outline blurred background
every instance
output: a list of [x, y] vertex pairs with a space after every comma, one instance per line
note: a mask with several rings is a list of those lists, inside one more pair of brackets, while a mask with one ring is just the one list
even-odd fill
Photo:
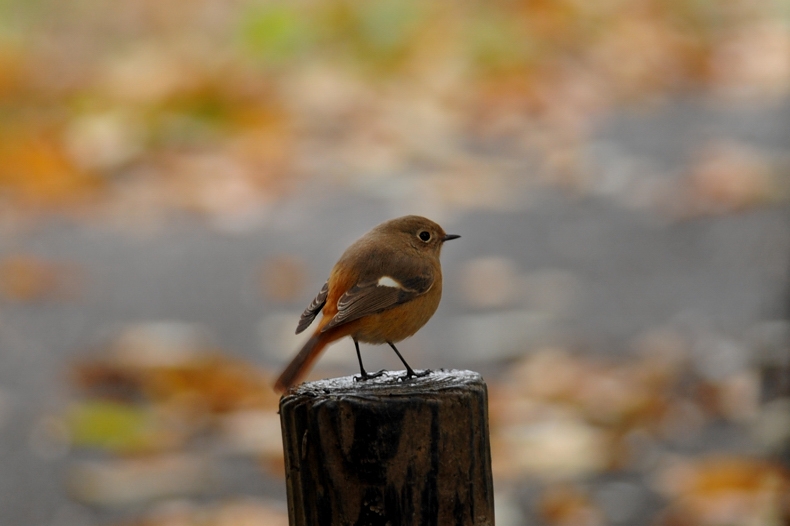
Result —
[[[470, 368], [483, 373], [489, 385], [497, 525], [769, 526], [790, 524], [790, 408], [788, 367], [790, 244], [790, 4], [785, 0], [472, 0], [463, 2], [406, 0], [128, 0], [124, 2], [4, 0], [0, 3], [0, 524], [62, 526], [287, 525], [280, 432], [271, 380], [299, 346], [295, 323], [347, 245], [379, 222], [408, 212], [426, 215], [463, 238], [444, 247], [445, 295], [436, 317], [399, 349], [415, 368]], [[352, 342], [340, 341], [323, 355], [311, 378], [356, 372]], [[368, 369], [401, 367], [388, 348], [364, 347]]]

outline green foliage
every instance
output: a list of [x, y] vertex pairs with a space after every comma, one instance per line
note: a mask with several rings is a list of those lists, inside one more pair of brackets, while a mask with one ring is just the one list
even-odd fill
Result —
[[72, 443], [78, 447], [87, 447], [103, 449], [113, 451], [127, 451], [143, 449], [149, 444], [154, 423], [151, 413], [146, 409], [116, 402], [106, 401], [89, 401], [73, 406], [66, 417]]
[[279, 65], [295, 58], [308, 49], [313, 42], [314, 33], [310, 19], [295, 7], [285, 3], [276, 3], [258, 6], [245, 16], [241, 28], [241, 37], [246, 48], [255, 56], [270, 64]]
[[477, 16], [471, 18], [468, 22], [466, 40], [466, 46], [473, 64], [484, 72], [495, 72], [523, 67], [535, 60], [538, 49], [519, 20], [499, 10], [485, 9], [479, 11]]

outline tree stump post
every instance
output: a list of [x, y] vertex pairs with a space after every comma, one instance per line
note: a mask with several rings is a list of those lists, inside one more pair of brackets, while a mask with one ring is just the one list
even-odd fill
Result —
[[390, 372], [381, 377], [362, 382], [346, 377], [302, 384], [280, 399], [280, 410], [284, 449], [290, 526], [494, 526], [494, 511], [486, 385], [479, 374], [471, 371], [436, 371], [425, 377], [400, 380], [405, 372]]

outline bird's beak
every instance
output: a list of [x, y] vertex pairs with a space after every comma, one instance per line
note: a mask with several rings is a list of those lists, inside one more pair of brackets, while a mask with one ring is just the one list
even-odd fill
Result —
[[446, 234], [442, 239], [443, 242], [446, 241], [459, 238], [461, 237], [460, 235], [450, 234]]

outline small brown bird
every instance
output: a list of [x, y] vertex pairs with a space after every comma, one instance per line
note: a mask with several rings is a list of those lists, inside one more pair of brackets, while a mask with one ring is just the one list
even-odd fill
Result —
[[362, 380], [377, 376], [382, 373], [370, 374], [365, 371], [359, 349], [359, 342], [390, 345], [406, 368], [407, 377], [422, 376], [428, 373], [415, 373], [393, 344], [415, 334], [433, 315], [440, 302], [442, 290], [442, 275], [439, 257], [443, 242], [461, 237], [447, 234], [439, 225], [424, 217], [409, 215], [381, 223], [350, 246], [334, 266], [326, 283], [302, 315], [295, 332], [299, 334], [310, 325], [319, 312], [323, 311], [323, 316], [312, 336], [286, 368], [275, 383], [275, 390], [282, 392], [299, 382], [326, 345], [345, 336], [351, 336], [355, 346]]

